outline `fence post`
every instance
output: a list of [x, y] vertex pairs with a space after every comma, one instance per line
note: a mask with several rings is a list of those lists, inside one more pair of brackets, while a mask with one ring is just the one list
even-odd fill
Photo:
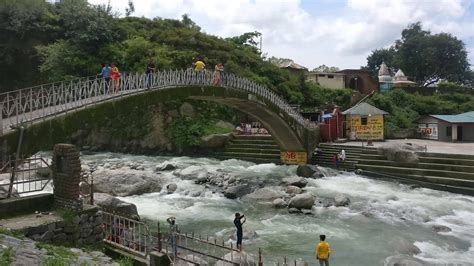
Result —
[[157, 222], [158, 234], [157, 232], [158, 241], [157, 245], [158, 245], [157, 247], [159, 252], [163, 251], [162, 250], [162, 239], [160, 227], [160, 223], [158, 222]]
[[94, 205], [94, 183], [93, 174], [94, 170], [92, 168], [90, 171], [91, 180], [90, 189], [90, 205]]
[[259, 248], [258, 253], [259, 258], [258, 261], [258, 266], [263, 266], [262, 257], [262, 252], [261, 248]]

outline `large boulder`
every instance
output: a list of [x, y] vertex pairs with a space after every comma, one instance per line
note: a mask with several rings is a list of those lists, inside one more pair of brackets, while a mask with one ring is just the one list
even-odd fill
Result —
[[395, 255], [393, 256], [387, 257], [384, 261], [384, 266], [422, 266], [426, 265], [424, 262], [411, 256], [405, 255]]
[[315, 202], [315, 200], [314, 196], [309, 193], [305, 193], [294, 196], [293, 199], [292, 197], [289, 203], [289, 208], [306, 209], [311, 209], [313, 206]]
[[158, 171], [171, 171], [177, 169], [177, 167], [170, 163], [165, 162], [159, 165], [157, 165], [155, 170]]
[[106, 212], [115, 213], [128, 217], [138, 217], [137, 208], [135, 204], [123, 201], [113, 196], [103, 193], [94, 193], [94, 203], [100, 207]]
[[312, 165], [299, 165], [297, 168], [297, 175], [301, 177], [305, 177], [309, 178], [316, 177], [321, 177], [322, 175], [322, 174], [316, 166]]
[[[222, 258], [229, 261], [234, 261], [232, 262], [236, 263], [241, 266], [255, 266], [257, 265], [254, 258], [250, 255], [243, 251], [241, 252], [237, 252], [233, 251], [230, 253], [231, 252], [228, 253], [224, 256]], [[229, 264], [224, 262], [220, 261], [215, 264], [217, 266], [225, 266]]]
[[279, 187], [266, 187], [255, 190], [254, 192], [253, 192], [245, 196], [245, 199], [256, 200], [262, 200], [273, 201], [274, 199], [283, 197], [287, 194], [279, 189], [281, 188]]
[[431, 227], [434, 231], [438, 233], [441, 232], [449, 232], [453, 230], [447, 226], [441, 225], [432, 225], [432, 227]]
[[251, 192], [251, 188], [250, 185], [246, 184], [241, 184], [243, 185], [238, 185], [227, 188], [224, 192], [224, 196], [230, 199], [234, 199], [239, 198]]
[[116, 196], [121, 196], [140, 195], [146, 193], [158, 192], [161, 191], [161, 182], [157, 175], [146, 175], [141, 172], [125, 172], [118, 169], [116, 170], [108, 170], [96, 171], [94, 174], [94, 191], [105, 193]]
[[381, 146], [377, 148], [377, 152], [382, 155], [386, 156], [388, 160], [399, 162], [415, 164], [419, 162], [419, 158], [418, 157], [417, 152], [425, 151], [425, 147], [423, 146], [410, 143], [389, 143]]
[[308, 182], [304, 177], [292, 176], [294, 177], [289, 177], [283, 178], [282, 182], [289, 185], [296, 186], [302, 188], [306, 186]]
[[198, 166], [190, 166], [181, 170], [177, 170], [173, 172], [174, 174], [183, 178], [192, 179], [199, 179], [205, 177], [207, 177], [208, 173], [208, 172], [205, 168]]
[[409, 241], [405, 239], [393, 239], [396, 246], [396, 251], [400, 253], [401, 254], [411, 255], [415, 255], [421, 253], [421, 250], [410, 241]]
[[177, 189], [177, 184], [175, 183], [171, 183], [167, 185], [166, 184], [167, 193], [170, 194], [174, 193]]
[[302, 193], [302, 189], [300, 187], [289, 185], [291, 186], [287, 186], [286, 190], [286, 194], [287, 193], [291, 195], [297, 194], [301, 194]]
[[276, 198], [278, 199], [273, 200], [272, 205], [276, 208], [285, 208], [287, 205], [286, 201], [280, 198]]
[[350, 204], [350, 199], [346, 196], [342, 194], [337, 194], [334, 198], [334, 204], [336, 207], [347, 206]]
[[218, 148], [223, 147], [230, 141], [231, 137], [231, 133], [228, 133], [224, 134], [212, 134], [205, 136], [204, 135], [201, 139], [200, 147], [207, 148]]

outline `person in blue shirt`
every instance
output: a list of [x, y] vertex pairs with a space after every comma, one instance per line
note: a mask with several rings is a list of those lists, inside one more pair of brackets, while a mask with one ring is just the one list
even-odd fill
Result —
[[99, 75], [104, 79], [106, 86], [107, 90], [108, 89], [110, 80], [110, 75], [111, 69], [109, 65], [110, 64], [104, 64], [100, 74]]

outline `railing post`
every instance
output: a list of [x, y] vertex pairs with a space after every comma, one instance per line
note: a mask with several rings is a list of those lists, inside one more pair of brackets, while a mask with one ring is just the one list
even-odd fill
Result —
[[261, 248], [259, 248], [258, 253], [259, 258], [258, 259], [258, 266], [263, 266], [262, 257], [262, 252]]
[[157, 222], [157, 226], [158, 234], [157, 232], [158, 241], [157, 245], [158, 245], [157, 247], [159, 252], [163, 251], [162, 250], [162, 237], [160, 228], [160, 224], [161, 223]]

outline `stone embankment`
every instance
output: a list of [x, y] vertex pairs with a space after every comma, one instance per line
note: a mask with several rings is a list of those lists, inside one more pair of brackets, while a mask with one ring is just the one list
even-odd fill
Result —
[[356, 172], [366, 176], [422, 186], [434, 189], [447, 191], [469, 195], [474, 195], [474, 155], [438, 153], [425, 152], [425, 147], [409, 143], [404, 144], [390, 145], [382, 145], [378, 149], [372, 148], [341, 145], [321, 144], [322, 154], [314, 157], [311, 162], [322, 166], [335, 167], [330, 157], [344, 149], [346, 152], [346, 160], [340, 164], [340, 169], [347, 170], [357, 170]]

